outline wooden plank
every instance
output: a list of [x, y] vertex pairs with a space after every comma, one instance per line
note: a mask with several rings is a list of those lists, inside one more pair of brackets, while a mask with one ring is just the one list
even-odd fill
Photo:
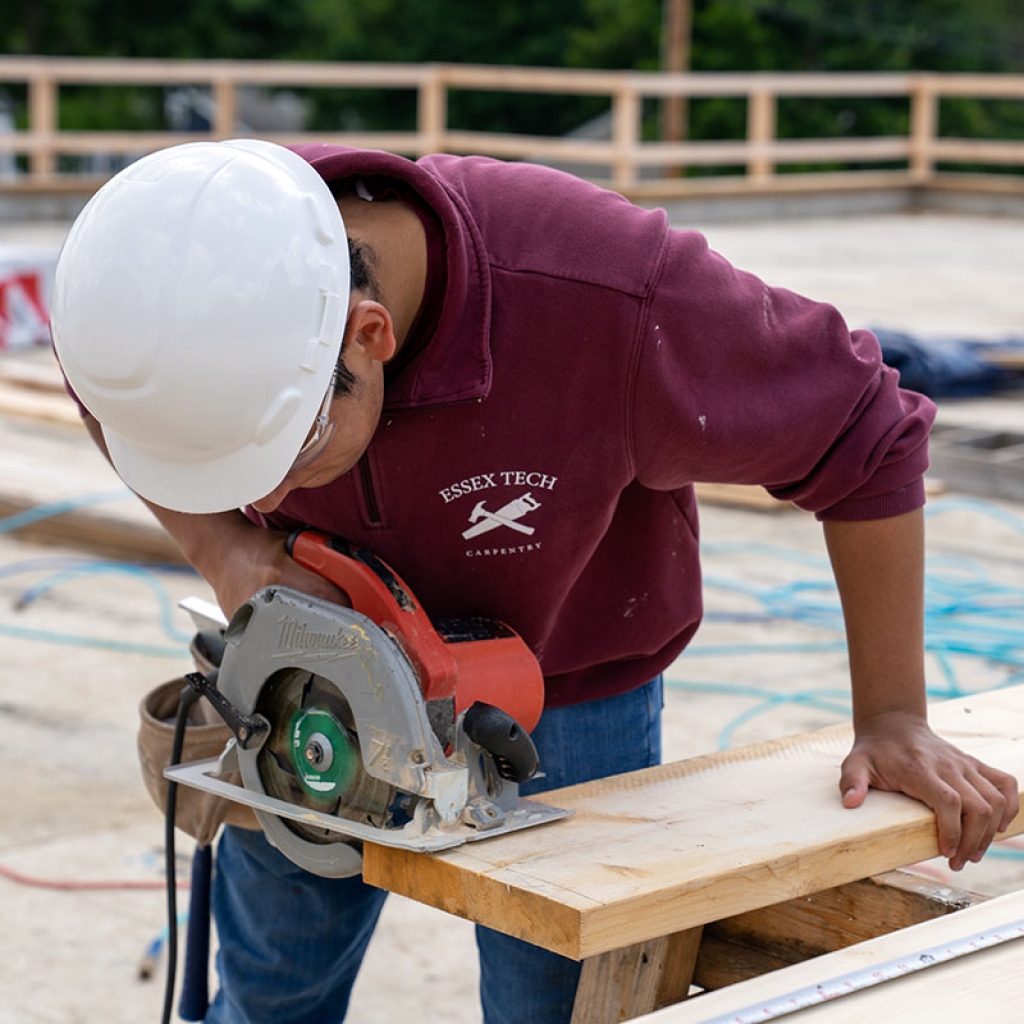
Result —
[[[114, 471], [90, 439], [70, 398], [13, 387], [35, 403], [49, 399], [74, 414], [68, 421], [60, 417], [39, 417], [37, 408], [23, 416], [0, 411], [0, 521], [19, 538], [77, 548], [99, 556], [136, 561], [185, 563], [180, 551], [149, 510], [121, 482]], [[13, 516], [23, 516], [22, 525], [15, 526], [8, 519]]]
[[81, 415], [78, 408], [66, 392], [57, 393], [0, 380], [0, 415], [9, 415], [37, 421], [58, 423], [70, 426], [81, 426]]
[[793, 510], [792, 503], [780, 501], [767, 492], [763, 487], [748, 485], [716, 483], [696, 483], [695, 490], [699, 503], [739, 507], [764, 511]]
[[[175, 543], [154, 518], [151, 525], [128, 517], [112, 517], [94, 509], [85, 508], [63, 511], [19, 527], [16, 532], [17, 538], [40, 544], [75, 548], [97, 557], [123, 561], [186, 566], [186, 560]], [[0, 522], [11, 517], [33, 512], [40, 507], [35, 502], [11, 501], [0, 495]]]
[[0, 358], [0, 381], [7, 384], [60, 395], [68, 399], [63, 378], [54, 359], [41, 360], [13, 358]]
[[[76, 547], [101, 557], [144, 562], [182, 564], [186, 561], [175, 543], [148, 510], [128, 492], [86, 433], [78, 407], [66, 392], [56, 361], [33, 357], [22, 359], [12, 358], [0, 360], [0, 502], [0, 522], [16, 516], [25, 517], [25, 524], [16, 528], [18, 537], [40, 543]], [[110, 499], [94, 504], [91, 499], [97, 494]], [[123, 489], [124, 501], [115, 498], [119, 489]], [[34, 518], [37, 511], [52, 513]]]
[[655, 1008], [673, 1004], [686, 998], [693, 982], [697, 960], [704, 929], [699, 927], [669, 935], [664, 967], [655, 997]]
[[[845, 996], [788, 1013], [782, 1020], [796, 1024], [863, 1024], [867, 1021], [927, 1021], [931, 1024], [962, 1024], [966, 1021], [1018, 1021], [1024, 1001], [1024, 939], [1018, 938]], [[637, 1024], [706, 1024], [709, 1020], [730, 1019], [749, 1008], [769, 1005], [802, 990], [854, 972], [866, 971], [900, 957], [912, 960], [915, 954], [943, 944], [949, 944], [1024, 919], [1024, 892], [1016, 892], [904, 929], [686, 1001], [637, 1019]]]
[[668, 938], [663, 937], [636, 944], [625, 949], [609, 951], [584, 961], [573, 1011], [572, 1024], [612, 1024], [633, 1018], [654, 1008], [656, 994], [667, 954]]
[[904, 871], [893, 871], [706, 925], [692, 981], [703, 990], [715, 990], [778, 968], [805, 960], [983, 902], [987, 897]]
[[994, 348], [988, 349], [982, 348], [977, 350], [977, 355], [985, 361], [1005, 369], [1013, 371], [1024, 371], [1024, 349], [1002, 350]]
[[[366, 881], [580, 960], [934, 857], [938, 854], [933, 815], [922, 804], [901, 795], [874, 791], [856, 812], [842, 808], [837, 791], [839, 768], [852, 740], [847, 725], [623, 775], [546, 794], [547, 802], [576, 810], [574, 817], [429, 856], [369, 845], [363, 850]], [[1024, 686], [933, 705], [932, 721], [938, 731], [974, 755], [1024, 778]], [[1024, 831], [1024, 811], [1012, 822], [1008, 835]]]

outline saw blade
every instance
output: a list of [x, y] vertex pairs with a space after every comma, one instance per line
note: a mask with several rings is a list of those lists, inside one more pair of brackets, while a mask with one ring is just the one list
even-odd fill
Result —
[[[266, 794], [298, 806], [383, 828], [390, 824], [392, 806], [401, 795], [391, 786], [367, 773], [364, 769], [354, 719], [347, 700], [332, 682], [305, 669], [289, 668], [270, 676], [261, 691], [255, 709], [272, 723], [272, 730], [258, 756], [257, 767]], [[289, 820], [288, 827], [304, 839], [318, 843], [338, 842], [344, 839], [339, 833]]]

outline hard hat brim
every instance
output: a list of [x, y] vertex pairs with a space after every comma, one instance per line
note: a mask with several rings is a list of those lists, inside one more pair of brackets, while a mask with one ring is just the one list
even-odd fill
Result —
[[160, 507], [189, 514], [210, 514], [241, 509], [272, 492], [286, 476], [302, 440], [278, 436], [268, 445], [249, 444], [233, 452], [204, 461], [179, 462], [167, 460], [165, 454], [148, 450], [103, 427], [104, 438], [113, 465], [126, 485], [143, 499]]

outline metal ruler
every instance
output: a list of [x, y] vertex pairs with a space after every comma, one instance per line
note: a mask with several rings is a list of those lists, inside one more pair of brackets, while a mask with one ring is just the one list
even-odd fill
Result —
[[1000, 926], [941, 944], [823, 981], [744, 1008], [704, 1020], [700, 1024], [752, 1024], [776, 1019], [810, 1006], [825, 1002], [991, 947], [1024, 937], [1024, 918]]

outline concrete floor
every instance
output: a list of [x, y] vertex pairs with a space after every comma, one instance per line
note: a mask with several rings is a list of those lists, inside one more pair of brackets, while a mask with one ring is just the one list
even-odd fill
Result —
[[[178, 570], [141, 571], [125, 565], [80, 566], [81, 550], [27, 543], [0, 526], [0, 869], [27, 875], [27, 881], [0, 877], [0, 1024], [138, 1024], [159, 1019], [163, 961], [149, 982], [137, 977], [143, 954], [165, 925], [161, 822], [139, 780], [134, 748], [136, 703], [148, 688], [187, 670], [188, 619], [174, 604], [185, 595], [211, 596], [202, 581]], [[782, 603], [796, 587], [828, 581], [820, 530], [810, 517], [791, 510], [763, 511], [708, 505], [703, 513], [708, 619], [697, 642], [669, 671], [664, 752], [673, 759], [834, 723], [845, 715], [845, 663], [835, 630], [782, 616]], [[836, 303], [853, 323], [938, 335], [994, 338], [1024, 334], [1024, 225], [1014, 220], [927, 215], [712, 225], [707, 228], [713, 248], [771, 281]], [[472, 929], [465, 923], [403, 900], [391, 900], [359, 981], [348, 1020], [356, 1024], [418, 1018], [470, 1024], [479, 1020]], [[930, 502], [929, 572], [934, 593], [1019, 590], [1024, 574], [1024, 505], [946, 490]], [[52, 471], [83, 494], [117, 487], [116, 478], [81, 435], [66, 428], [1, 420], [0, 467], [8, 479], [20, 447], [39, 466], [40, 502], [60, 490]], [[976, 630], [977, 648], [930, 661], [935, 696], [1001, 685], [1012, 671], [987, 656], [982, 631]], [[1024, 887], [1024, 851], [1011, 842], [954, 878], [936, 861], [919, 869], [958, 885], [994, 894]], [[941, 404], [940, 418], [1024, 431], [1022, 394], [1009, 393], [998, 398]], [[0, 240], [56, 244], [62, 225], [0, 226]], [[1024, 613], [1000, 624], [1024, 636]], [[182, 871], [187, 870], [188, 844], [182, 840]]]

